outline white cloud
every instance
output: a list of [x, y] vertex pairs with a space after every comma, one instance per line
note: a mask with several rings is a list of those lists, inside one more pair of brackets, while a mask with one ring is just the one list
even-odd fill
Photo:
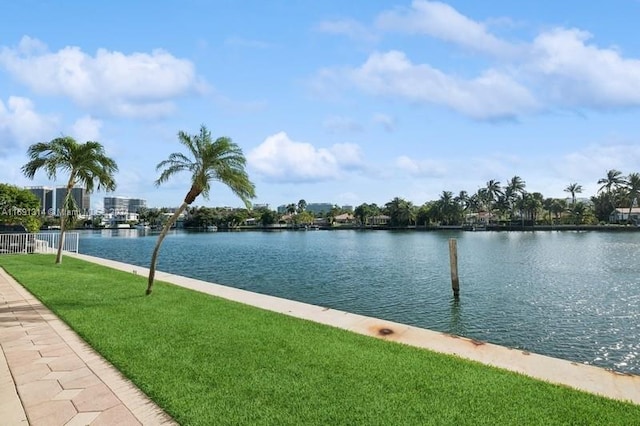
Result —
[[86, 141], [99, 141], [100, 137], [100, 131], [102, 126], [102, 122], [89, 116], [84, 116], [76, 121], [71, 127], [71, 136], [79, 142], [83, 143]]
[[361, 23], [351, 19], [341, 19], [339, 20], [329, 20], [320, 22], [316, 27], [316, 30], [322, 32], [330, 34], [346, 36], [356, 41], [369, 42], [374, 42], [377, 40], [377, 36]]
[[41, 42], [25, 36], [16, 49], [4, 47], [0, 52], [0, 65], [37, 94], [68, 97], [80, 106], [119, 116], [134, 117], [155, 117], [167, 115], [173, 111], [172, 101], [178, 97], [204, 90], [204, 85], [196, 75], [194, 66], [190, 61], [177, 58], [162, 49], [155, 50], [150, 53], [133, 53], [128, 55], [120, 52], [100, 49], [92, 57], [77, 47], [69, 46], [55, 52], [49, 52]]
[[358, 146], [351, 144], [337, 144], [328, 149], [315, 147], [310, 143], [292, 141], [284, 131], [266, 138], [264, 142], [248, 153], [247, 158], [249, 166], [268, 180], [280, 182], [316, 182], [336, 179], [347, 171], [358, 168], [361, 164], [361, 154]]
[[565, 185], [574, 181], [582, 184], [585, 188], [589, 186], [596, 188], [590, 192], [595, 193], [598, 179], [605, 177], [608, 170], [615, 169], [622, 171], [625, 175], [629, 173], [638, 171], [640, 162], [640, 144], [622, 144], [617, 143], [613, 144], [601, 145], [592, 144], [579, 151], [572, 152], [552, 161], [552, 167], [557, 176], [566, 180]]
[[487, 70], [474, 79], [467, 80], [450, 76], [426, 64], [413, 64], [403, 52], [392, 51], [384, 53], [373, 53], [362, 66], [348, 71], [346, 76], [353, 85], [371, 94], [403, 99], [412, 102], [444, 105], [467, 116], [477, 119], [506, 119], [513, 118], [524, 112], [535, 111], [538, 107], [537, 102], [529, 90], [507, 75], [495, 70]]
[[[485, 24], [462, 14], [451, 6], [437, 1], [415, 0], [409, 8], [398, 8], [381, 13], [374, 22], [378, 29], [432, 37], [485, 54], [491, 60], [500, 61], [478, 72], [476, 78], [467, 78], [455, 75], [426, 63], [414, 63], [401, 51], [373, 52], [360, 67], [337, 67], [320, 69], [312, 83], [313, 90], [326, 98], [353, 87], [371, 95], [383, 96], [408, 102], [444, 106], [469, 117], [480, 120], [513, 119], [523, 115], [557, 108], [584, 109], [602, 109], [636, 107], [640, 105], [640, 59], [624, 57], [621, 51], [615, 47], [603, 48], [590, 42], [592, 34], [578, 29], [558, 28], [540, 33], [532, 40], [511, 42], [493, 35]], [[326, 30], [341, 31], [359, 27], [349, 20]], [[499, 21], [492, 18], [489, 22], [505, 22], [504, 17]]]
[[443, 177], [447, 171], [446, 165], [439, 161], [431, 160], [415, 160], [407, 156], [401, 156], [395, 159], [395, 166], [402, 171], [414, 177]]
[[39, 173], [36, 177], [34, 182], [26, 178], [22, 172], [21, 167], [28, 161], [22, 152], [19, 154], [7, 156], [3, 153], [0, 147], [0, 183], [6, 183], [18, 186], [31, 186], [51, 183], [46, 180], [46, 175]]
[[552, 102], [568, 106], [601, 108], [633, 106], [640, 105], [640, 59], [624, 59], [616, 49], [603, 49], [587, 42], [592, 37], [589, 33], [575, 29], [558, 28], [541, 34], [534, 40], [531, 49], [531, 62], [524, 68], [537, 77]]
[[375, 113], [372, 120], [375, 123], [382, 125], [385, 131], [390, 132], [395, 131], [396, 125], [396, 121], [393, 117], [386, 114], [380, 113]]
[[343, 143], [339, 144], [334, 144], [329, 150], [336, 159], [338, 165], [344, 170], [353, 170], [360, 169], [363, 165], [362, 153], [360, 148], [358, 145], [350, 143]]
[[[523, 175], [527, 165], [523, 163], [522, 159], [517, 155], [502, 153], [488, 153], [482, 157], [475, 157], [463, 164], [456, 166], [460, 169], [463, 168], [479, 178], [479, 182], [483, 183], [492, 179], [505, 183], [507, 179], [513, 176], [512, 171], [516, 170]], [[536, 167], [540, 167], [539, 163]]]
[[449, 5], [444, 3], [434, 1], [414, 0], [411, 7], [384, 12], [377, 17], [376, 26], [383, 30], [428, 35], [478, 51], [498, 56], [511, 55], [518, 52], [519, 48], [490, 34], [482, 23], [473, 20], [463, 15]]
[[[131, 167], [128, 167], [119, 171], [117, 177], [117, 181], [118, 185], [117, 189], [119, 196], [139, 197], [144, 187], [151, 184], [155, 178], [155, 176], [150, 176], [139, 170]], [[187, 188], [187, 184], [182, 187]]]
[[363, 130], [362, 126], [357, 122], [350, 117], [338, 116], [331, 116], [326, 119], [323, 123], [323, 127], [328, 131], [334, 133], [347, 133], [362, 132]]
[[5, 104], [1, 99], [0, 102], [0, 138], [2, 142], [0, 145], [0, 153], [6, 154], [11, 151], [15, 150], [22, 149], [31, 144], [49, 140], [53, 135], [58, 124], [58, 120], [56, 117], [39, 114], [35, 109], [34, 105], [30, 99], [22, 97], [10, 96]]

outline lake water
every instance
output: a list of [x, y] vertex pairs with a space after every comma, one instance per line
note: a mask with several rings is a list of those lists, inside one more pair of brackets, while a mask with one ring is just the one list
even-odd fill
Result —
[[[640, 233], [580, 232], [433, 232], [349, 231], [192, 233], [175, 231], [164, 240], [157, 269], [207, 281], [463, 336], [569, 360], [640, 374]], [[79, 252], [147, 267], [158, 234], [145, 234], [135, 230], [81, 231]], [[457, 238], [461, 295], [459, 301], [453, 301], [450, 280], [448, 238]]]

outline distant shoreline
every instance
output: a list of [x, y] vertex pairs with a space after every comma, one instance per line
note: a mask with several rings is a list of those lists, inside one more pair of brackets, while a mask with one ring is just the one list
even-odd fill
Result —
[[[218, 228], [217, 232], [257, 231], [272, 232], [282, 231], [311, 232], [316, 230], [331, 231], [349, 230], [364, 231], [416, 231], [427, 232], [450, 231], [489, 232], [506, 232], [515, 231], [524, 232], [547, 231], [583, 231], [616, 232], [640, 232], [640, 226], [624, 225], [539, 225], [529, 226], [507, 225], [474, 226], [464, 225], [438, 226], [422, 226], [394, 227], [382, 225], [368, 226], [344, 225], [337, 226], [319, 226], [312, 230], [304, 227], [279, 226], [269, 226], [265, 227], [257, 226], [242, 226], [235, 228]], [[198, 228], [182, 228], [183, 230], [197, 232], [208, 232]]]

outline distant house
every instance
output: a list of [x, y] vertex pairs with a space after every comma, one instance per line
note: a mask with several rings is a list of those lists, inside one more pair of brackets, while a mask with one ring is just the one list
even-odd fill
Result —
[[479, 211], [481, 212], [467, 214], [465, 217], [466, 223], [471, 224], [488, 225], [490, 221], [494, 219], [494, 215], [492, 213], [484, 211]]
[[384, 215], [378, 215], [369, 218], [368, 224], [373, 225], [387, 225], [390, 219], [390, 216]]
[[[629, 218], [629, 208], [617, 208], [610, 214], [609, 221], [612, 223], [626, 223]], [[640, 224], [640, 207], [632, 207], [630, 217], [631, 222], [636, 224]]]
[[354, 217], [352, 214], [348, 213], [344, 213], [336, 216], [334, 218], [335, 223], [344, 224], [350, 224], [354, 222]]
[[[182, 212], [179, 216], [174, 225], [174, 227], [179, 229], [184, 228], [184, 224], [186, 217], [187, 212]], [[174, 212], [165, 212], [167, 213], [162, 213], [162, 222], [163, 224], [169, 219], [173, 216]]]
[[321, 226], [325, 226], [328, 225], [328, 221], [326, 218], [322, 217], [320, 218], [314, 218], [313, 225]]
[[139, 216], [137, 213], [128, 213], [125, 212], [121, 213], [108, 213], [100, 216], [100, 220], [99, 227], [118, 228], [129, 228], [131, 222], [138, 222]]
[[291, 214], [285, 214], [281, 216], [279, 222], [282, 223], [287, 223], [291, 221], [293, 217], [293, 215]]

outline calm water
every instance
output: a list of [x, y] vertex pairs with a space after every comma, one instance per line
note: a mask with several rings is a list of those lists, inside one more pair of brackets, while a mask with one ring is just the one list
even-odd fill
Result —
[[[460, 335], [579, 362], [640, 374], [640, 233], [572, 232], [400, 232], [317, 231], [303, 232], [172, 233], [165, 239], [159, 259], [158, 269], [203, 280]], [[144, 235], [134, 231], [105, 230], [80, 233], [80, 252], [148, 267], [157, 235]], [[452, 301], [447, 240], [452, 237], [458, 238], [459, 269], [461, 293], [459, 302]]]

